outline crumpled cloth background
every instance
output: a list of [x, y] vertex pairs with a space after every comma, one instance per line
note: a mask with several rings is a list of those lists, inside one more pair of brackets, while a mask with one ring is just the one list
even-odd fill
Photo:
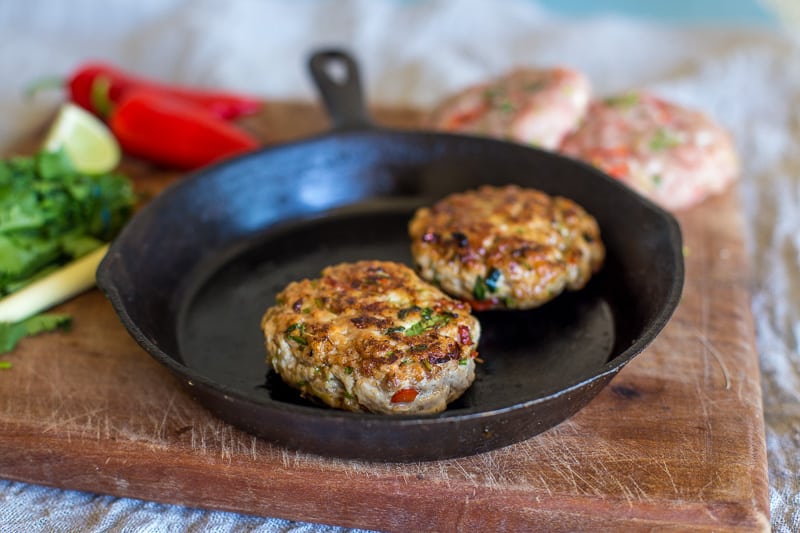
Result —
[[[586, 72], [600, 95], [632, 87], [647, 87], [674, 101], [704, 110], [733, 132], [745, 166], [739, 189], [744, 209], [753, 283], [753, 305], [762, 372], [769, 466], [771, 520], [775, 532], [800, 532], [800, 214], [800, 42], [792, 40], [790, 31], [663, 26], [616, 16], [569, 19], [550, 14], [531, 0], [484, 1], [480, 0], [329, 0], [294, 2], [286, 0], [145, 0], [110, 2], [87, 0], [30, 0], [0, 4], [0, 153], [7, 157], [14, 143], [42, 127], [63, 97], [59, 94], [44, 94], [29, 102], [20, 95], [31, 80], [68, 71], [87, 58], [106, 59], [149, 76], [192, 85], [226, 87], [274, 99], [316, 97], [305, 70], [308, 51], [321, 46], [342, 45], [355, 53], [362, 67], [367, 93], [372, 103], [429, 106], [447, 93], [518, 65], [570, 65]], [[184, 508], [0, 480], [0, 530], [7, 532], [54, 531], [340, 531], [331, 527]], [[797, 9], [786, 18], [800, 21]], [[769, 1], [792, 9], [791, 2]]]

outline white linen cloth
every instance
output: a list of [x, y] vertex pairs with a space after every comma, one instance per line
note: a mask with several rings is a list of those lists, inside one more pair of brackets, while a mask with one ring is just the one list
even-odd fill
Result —
[[[780, 532], [800, 531], [800, 233], [800, 45], [787, 32], [740, 29], [670, 27], [617, 17], [564, 19], [545, 12], [531, 0], [380, 0], [302, 1], [276, 0], [144, 0], [107, 2], [88, 0], [30, 0], [0, 3], [0, 153], [6, 157], [15, 141], [42, 127], [60, 100], [60, 94], [43, 95], [29, 103], [20, 96], [26, 84], [42, 76], [68, 72], [87, 58], [105, 59], [148, 76], [192, 85], [226, 87], [269, 98], [316, 98], [304, 66], [309, 51], [320, 46], [344, 46], [356, 55], [362, 67], [362, 75], [371, 103], [428, 106], [449, 92], [517, 65], [570, 65], [586, 72], [599, 95], [642, 85], [680, 103], [704, 110], [732, 131], [743, 158], [744, 170], [740, 190], [746, 216], [746, 236], [754, 283], [753, 305], [762, 370], [769, 464], [770, 501], [773, 529]], [[0, 530], [7, 532], [54, 531], [320, 531], [334, 528], [172, 506], [0, 481]]]

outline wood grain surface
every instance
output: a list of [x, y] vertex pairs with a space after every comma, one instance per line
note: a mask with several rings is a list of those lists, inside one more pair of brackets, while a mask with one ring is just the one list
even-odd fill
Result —
[[[42, 484], [178, 504], [337, 525], [397, 531], [642, 531], [765, 531], [769, 529], [767, 476], [760, 380], [749, 296], [749, 284], [736, 190], [679, 215], [687, 248], [687, 276], [683, 299], [673, 319], [653, 345], [631, 363], [583, 411], [553, 429], [521, 443], [485, 454], [445, 461], [408, 464], [381, 464], [330, 459], [282, 449], [231, 427], [191, 400], [172, 376], [131, 340], [103, 296], [95, 289], [59, 307], [74, 316], [74, 330], [25, 340], [15, 352], [4, 357], [14, 368], [0, 372], [0, 477]], [[326, 128], [326, 122], [317, 108], [301, 103], [275, 103], [245, 124], [271, 142], [292, 139]], [[145, 194], [155, 194], [177, 176], [128, 160], [125, 167]], [[419, 117], [411, 111], [385, 110], [378, 114], [382, 123], [413, 127]]]

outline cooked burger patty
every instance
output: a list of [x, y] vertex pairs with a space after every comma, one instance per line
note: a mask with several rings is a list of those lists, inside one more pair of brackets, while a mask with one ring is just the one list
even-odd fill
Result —
[[589, 162], [624, 182], [641, 194], [670, 209], [686, 208], [727, 187], [739, 175], [739, 163], [733, 142], [728, 134], [704, 114], [672, 104], [645, 92], [631, 92], [592, 103], [582, 126], [565, 139], [560, 149], [563, 153]]
[[548, 69], [518, 69], [486, 83], [470, 87], [447, 98], [432, 111], [429, 118], [429, 125], [435, 129], [447, 131], [478, 134], [511, 140], [548, 149], [556, 148], [564, 136], [576, 127], [586, 111], [591, 91], [588, 79], [581, 73], [568, 68], [559, 67]]
[[423, 281], [408, 267], [399, 263], [376, 261], [359, 261], [324, 268], [319, 279], [292, 282], [276, 297], [277, 303], [266, 311], [261, 324], [265, 337], [268, 362], [287, 384], [335, 408], [380, 413], [434, 413], [444, 410], [447, 404], [460, 396], [474, 381], [476, 351], [480, 333], [480, 324], [470, 313], [470, 305], [448, 297], [437, 288]]
[[576, 290], [582, 288], [602, 264], [605, 253], [597, 221], [576, 203], [566, 198], [550, 196], [540, 191], [510, 185], [503, 187], [482, 186], [478, 189], [448, 196], [431, 207], [418, 209], [409, 225], [412, 253], [421, 277], [437, 284], [450, 295], [467, 300], [477, 310], [502, 308], [525, 309], [536, 307], [550, 300], [566, 289]]

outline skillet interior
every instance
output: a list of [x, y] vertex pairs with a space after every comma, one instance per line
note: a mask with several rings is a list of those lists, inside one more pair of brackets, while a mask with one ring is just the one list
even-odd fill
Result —
[[[674, 218], [615, 181], [585, 165], [550, 153], [492, 140], [438, 134], [406, 133], [368, 129], [337, 133], [252, 154], [209, 169], [174, 186], [143, 209], [118, 237], [99, 271], [98, 281], [136, 341], [176, 374], [195, 396], [222, 418], [281, 444], [329, 455], [384, 460], [436, 459], [483, 451], [525, 439], [567, 418], [590, 400], [613, 375], [656, 336], [678, 303], [683, 279], [680, 232]], [[441, 416], [395, 417], [340, 412], [310, 405], [267, 373], [258, 322], [276, 292], [290, 280], [317, 274], [326, 264], [363, 258], [392, 259], [410, 262], [405, 226], [416, 206], [483, 184], [516, 183], [573, 198], [597, 218], [609, 253], [605, 267], [583, 292], [565, 295], [536, 311], [482, 313], [484, 333], [479, 349], [484, 361], [472, 390]]]
[[[238, 247], [221, 263], [212, 263], [196, 272], [197, 280], [179, 316], [179, 352], [186, 365], [258, 401], [264, 398], [301, 405], [313, 405], [283, 383], [277, 375], [265, 369], [264, 339], [259, 327], [260, 318], [277, 293], [291, 281], [307, 277], [317, 277], [324, 266], [340, 262], [374, 258], [398, 261], [412, 266], [406, 227], [419, 200], [366, 203], [320, 219], [303, 220], [279, 225], [242, 247]], [[604, 366], [612, 352], [615, 331], [612, 307], [616, 279], [605, 275], [584, 291], [568, 294], [543, 308], [525, 312], [489, 312], [477, 314], [484, 328], [479, 348], [484, 361], [477, 369], [477, 383], [455, 403], [449, 406], [446, 416], [479, 412], [511, 406], [589, 377]]]

